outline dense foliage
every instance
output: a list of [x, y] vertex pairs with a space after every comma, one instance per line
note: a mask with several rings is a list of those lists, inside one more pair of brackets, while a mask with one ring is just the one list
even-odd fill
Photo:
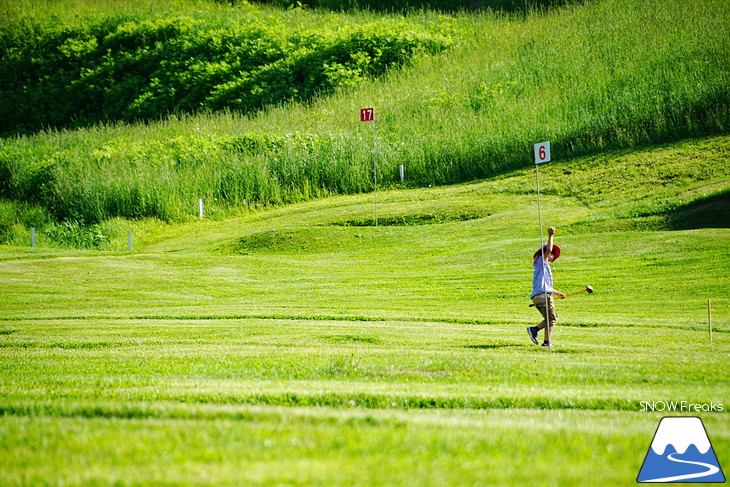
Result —
[[57, 27], [50, 24], [18, 23], [0, 35], [0, 133], [29, 132], [45, 127], [79, 126], [109, 120], [144, 121], [157, 119], [169, 113], [227, 109], [247, 112], [288, 100], [307, 100], [318, 94], [353, 85], [364, 77], [381, 75], [391, 68], [403, 65], [418, 52], [439, 52], [448, 46], [449, 38], [398, 19], [334, 29], [296, 28], [276, 18], [259, 16], [223, 23], [193, 16], [166, 16], [151, 18], [132, 15], [119, 15], [71, 27]]
[[[261, 0], [261, 3], [268, 3], [282, 7], [303, 6], [325, 8], [335, 10], [349, 10], [368, 9], [376, 11], [400, 11], [414, 9], [431, 9], [454, 12], [459, 11], [473, 11], [489, 9], [508, 11], [522, 11], [540, 7], [549, 7], [573, 3], [578, 0]], [[234, 5], [242, 3], [247, 0], [217, 0]]]

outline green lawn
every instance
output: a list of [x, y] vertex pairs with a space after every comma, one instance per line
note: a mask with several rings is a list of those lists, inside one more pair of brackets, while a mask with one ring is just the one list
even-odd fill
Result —
[[[698, 205], [726, 212], [728, 136], [547, 164], [541, 171], [544, 223], [558, 227], [557, 241], [564, 253], [554, 266], [557, 289], [570, 293], [590, 284], [596, 289], [558, 302], [559, 322], [552, 351], [532, 345], [524, 328], [540, 318], [529, 302], [532, 254], [539, 244], [533, 168], [466, 185], [379, 193], [380, 227], [368, 225], [374, 214], [374, 195], [345, 196], [243, 214], [235, 218], [169, 225], [148, 221], [134, 222], [135, 251], [126, 253], [126, 234], [107, 252], [57, 249], [40, 240], [38, 248], [0, 246], [0, 273], [3, 277], [0, 329], [0, 485], [633, 485], [661, 416], [680, 414], [701, 416], [725, 472], [730, 464], [730, 421], [728, 417], [730, 330], [730, 231], [692, 213]], [[647, 412], [642, 400], [725, 406], [723, 411]], [[707, 300], [712, 299], [714, 333], [710, 345], [707, 327]]]
[[[714, 345], [709, 345], [703, 332], [658, 326], [614, 327], [562, 327], [554, 340], [560, 345], [553, 353], [530, 344], [521, 324], [491, 325], [404, 321], [343, 321], [267, 319], [214, 319], [184, 320], [100, 319], [20, 320], [3, 324], [2, 397], [0, 428], [3, 485], [51, 484], [198, 485], [264, 484], [319, 485], [630, 485], [637, 474], [661, 414], [642, 411], [642, 401], [685, 401], [702, 404], [725, 403], [728, 392], [727, 333], [716, 333]], [[730, 430], [726, 413], [701, 413], [722, 466], [730, 462]]]

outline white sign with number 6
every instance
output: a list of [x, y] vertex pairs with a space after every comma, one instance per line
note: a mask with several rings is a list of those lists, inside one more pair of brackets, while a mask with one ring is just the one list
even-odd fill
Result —
[[542, 142], [534, 145], [534, 151], [535, 165], [543, 163], [550, 162], [551, 158], [550, 151], [550, 142]]

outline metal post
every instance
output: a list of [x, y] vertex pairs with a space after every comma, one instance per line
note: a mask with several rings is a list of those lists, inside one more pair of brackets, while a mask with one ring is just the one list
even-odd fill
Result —
[[375, 121], [374, 118], [372, 122], [373, 132], [373, 163], [374, 185], [374, 189], [375, 211], [375, 226], [378, 227], [378, 211], [377, 188], [377, 168], [376, 145], [376, 138]]
[[711, 345], [713, 343], [712, 332], [712, 328], [711, 307], [711, 299], [708, 298], [707, 306], [708, 324], [709, 341]]
[[[543, 240], [543, 225], [541, 215], [541, 200], [539, 180], [539, 165], [535, 164], [536, 172], [536, 182], [538, 201], [539, 232], [540, 236], [541, 262], [543, 269], [542, 275], [543, 277], [543, 288], [546, 288], [546, 284], [545, 280], [546, 276], [545, 269], [545, 252]], [[545, 315], [546, 326], [545, 331], [545, 337], [544, 341], [551, 344], [551, 325], [548, 302], [549, 295], [545, 289], [544, 297]]]
[[36, 231], [35, 227], [32, 227], [31, 230], [31, 246], [34, 250], [36, 247]]
[[541, 213], [541, 200], [539, 180], [539, 164], [543, 163], [550, 162], [550, 145], [547, 141], [534, 145], [534, 155], [536, 171], [536, 182], [538, 201], [538, 212], [540, 232], [540, 245], [543, 270], [543, 287], [545, 290], [544, 294], [545, 316], [546, 326], [545, 341], [551, 344], [551, 323], [548, 304], [548, 293], [545, 286], [545, 271], [546, 267], [545, 258], [545, 253], [543, 241], [543, 227]]

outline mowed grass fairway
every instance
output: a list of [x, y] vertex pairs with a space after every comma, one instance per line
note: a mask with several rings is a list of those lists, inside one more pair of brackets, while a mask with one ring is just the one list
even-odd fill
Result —
[[[0, 330], [0, 485], [633, 485], [661, 416], [682, 414], [701, 416], [725, 473], [730, 467], [730, 373], [727, 366], [730, 349], [730, 230], [720, 227], [727, 209], [729, 137], [716, 137], [554, 163], [541, 167], [544, 223], [558, 227], [556, 242], [564, 252], [554, 266], [557, 289], [571, 293], [591, 284], [596, 291], [557, 302], [560, 319], [552, 351], [531, 344], [524, 327], [539, 320], [529, 301], [532, 254], [539, 244], [533, 168], [468, 185], [380, 192], [376, 229], [373, 194], [332, 198], [246, 214], [225, 220], [164, 225], [149, 221], [136, 224], [134, 253], [125, 252], [127, 238], [120, 238], [116, 253], [1, 246], [0, 273], [3, 279]], [[723, 411], [642, 412], [642, 400], [723, 405]], [[707, 299], [712, 299], [713, 344], [707, 330]]]

